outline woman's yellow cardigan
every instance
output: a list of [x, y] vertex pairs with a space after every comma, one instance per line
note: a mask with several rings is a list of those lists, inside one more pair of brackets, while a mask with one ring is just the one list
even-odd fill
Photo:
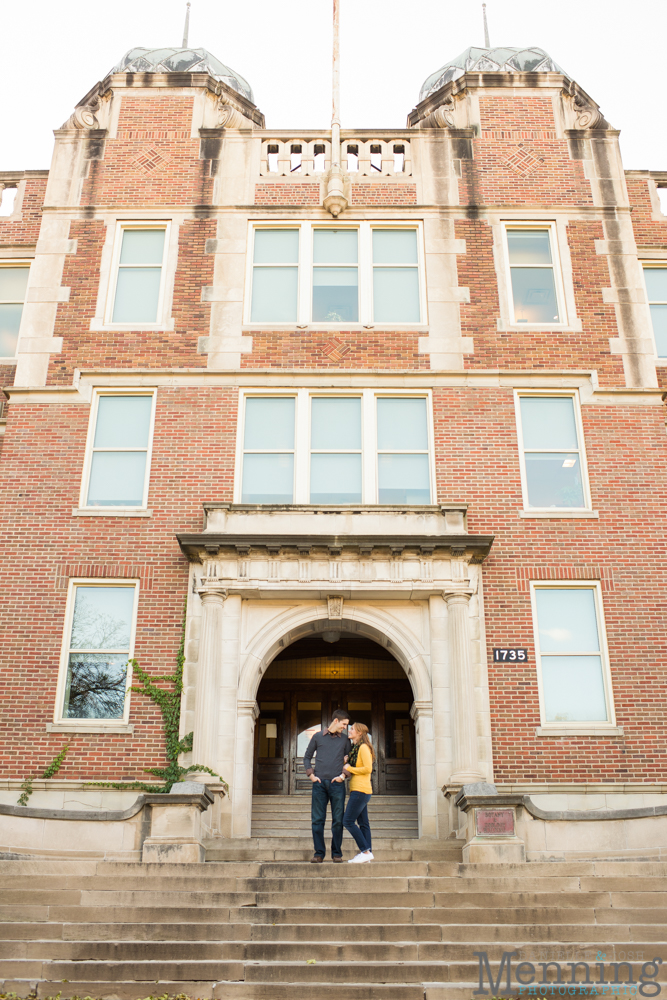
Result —
[[347, 764], [347, 773], [351, 773], [352, 777], [350, 782], [349, 791], [357, 791], [372, 795], [371, 779], [373, 760], [371, 752], [367, 745], [361, 744], [357, 760], [357, 766], [353, 767]]

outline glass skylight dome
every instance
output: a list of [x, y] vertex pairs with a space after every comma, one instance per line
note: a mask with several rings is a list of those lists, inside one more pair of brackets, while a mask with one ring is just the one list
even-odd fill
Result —
[[481, 48], [471, 46], [458, 56], [427, 78], [420, 91], [420, 102], [449, 82], [458, 78], [466, 72], [501, 72], [512, 73], [535, 72], [555, 72], [570, 77], [542, 48], [534, 47], [520, 49], [511, 47]]
[[251, 87], [241, 75], [222, 63], [208, 51], [202, 48], [168, 48], [150, 49], [135, 47], [127, 52], [109, 73], [174, 73], [178, 72], [207, 73], [214, 78], [224, 83], [254, 104], [254, 97]]

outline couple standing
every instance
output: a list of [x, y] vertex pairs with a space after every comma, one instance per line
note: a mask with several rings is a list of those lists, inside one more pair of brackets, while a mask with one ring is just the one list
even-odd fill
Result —
[[[328, 803], [331, 803], [332, 821], [332, 859], [334, 863], [342, 863], [342, 844], [343, 826], [351, 834], [360, 852], [348, 863], [372, 862], [371, 837], [367, 806], [372, 794], [371, 775], [375, 756], [368, 735], [368, 727], [355, 721], [348, 738], [349, 713], [341, 709], [334, 711], [332, 721], [328, 728], [312, 736], [304, 757], [304, 767], [313, 785], [311, 814], [314, 852], [311, 863], [322, 863], [325, 856], [324, 828]], [[345, 777], [351, 777], [349, 800], [345, 809]], [[316, 760], [313, 768], [312, 759], [316, 753]]]

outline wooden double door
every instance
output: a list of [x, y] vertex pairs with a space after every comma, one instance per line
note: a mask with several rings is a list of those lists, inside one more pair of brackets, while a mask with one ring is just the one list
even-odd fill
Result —
[[255, 731], [254, 793], [259, 794], [297, 794], [310, 792], [311, 784], [303, 765], [303, 756], [313, 734], [329, 725], [333, 711], [340, 707], [349, 712], [350, 722], [358, 721], [367, 725], [376, 755], [372, 784], [374, 794], [416, 795], [415, 736], [414, 725], [409, 713], [413, 699], [409, 681], [391, 681], [374, 682], [333, 682], [263, 681], [257, 697], [260, 712]]

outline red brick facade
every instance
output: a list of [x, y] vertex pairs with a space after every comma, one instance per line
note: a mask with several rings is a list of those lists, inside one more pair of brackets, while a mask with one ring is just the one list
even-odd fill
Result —
[[[460, 302], [460, 329], [378, 325], [300, 329], [263, 323], [244, 328], [240, 302], [248, 295], [242, 262], [224, 282], [216, 278], [215, 256], [243, 257], [242, 231], [267, 208], [281, 218], [332, 220], [323, 210], [321, 182], [252, 180], [249, 206], [228, 203], [193, 132], [194, 96], [156, 91], [123, 92], [115, 137], [106, 131], [101, 158], [89, 160], [78, 203], [59, 206], [77, 250], [64, 253], [62, 286], [71, 289], [43, 338], [62, 338], [62, 350], [51, 349], [45, 384], [21, 386], [44, 394], [38, 400], [16, 391], [9, 406], [0, 468], [2, 577], [0, 701], [6, 726], [0, 753], [4, 775], [21, 779], [42, 769], [68, 739], [71, 749], [60, 775], [68, 779], [123, 779], [162, 762], [162, 732], [157, 707], [135, 693], [130, 704], [133, 734], [50, 734], [69, 578], [139, 578], [141, 586], [135, 654], [143, 667], [170, 671], [179, 646], [189, 567], [174, 536], [201, 530], [203, 501], [233, 501], [239, 387], [258, 386], [259, 370], [268, 370], [274, 386], [291, 387], [304, 375], [368, 375], [368, 384], [385, 391], [416, 386], [432, 391], [437, 502], [466, 502], [469, 533], [496, 537], [482, 572], [495, 779], [499, 782], [667, 782], [667, 582], [663, 542], [667, 520], [667, 437], [656, 385], [630, 386], [622, 357], [609, 343], [622, 336], [617, 308], [603, 291], [612, 287], [609, 263], [596, 241], [608, 240], [607, 217], [555, 116], [551, 95], [483, 92], [471, 159], [462, 158], [447, 180], [458, 192], [447, 205], [424, 204], [425, 175], [406, 180], [351, 181], [351, 201], [340, 221], [412, 222], [455, 223], [430, 254], [447, 253], [451, 235], [466, 245], [456, 256], [457, 287], [470, 289], [469, 303], [424, 276], [428, 303]], [[536, 737], [540, 723], [529, 580], [601, 580], [617, 721], [623, 737]], [[90, 413], [89, 397], [56, 396], [83, 377], [98, 385], [123, 385], [123, 372], [138, 386], [158, 386], [149, 496], [150, 517], [76, 517]], [[512, 379], [528, 372], [547, 379], [534, 387], [582, 387], [582, 417], [593, 508], [599, 517], [524, 518]], [[567, 274], [581, 330], [504, 329], [492, 219], [525, 218], [529, 208], [538, 220], [564, 220], [572, 271]], [[168, 330], [94, 329], [105, 249], [115, 219], [168, 219], [181, 214]], [[19, 223], [0, 220], [0, 253], [36, 253], [47, 178], [28, 179]], [[667, 219], [656, 219], [647, 176], [627, 178], [638, 247], [667, 252]], [[451, 369], [438, 370], [425, 340], [443, 336], [456, 345], [459, 335], [474, 342]], [[527, 664], [494, 665], [491, 650], [504, 645], [528, 648]], [[655, 383], [667, 388], [667, 367], [658, 365]], [[5, 367], [4, 384], [11, 396], [13, 368]], [[589, 401], [597, 389], [613, 391]], [[217, 286], [212, 299], [202, 290]]]

